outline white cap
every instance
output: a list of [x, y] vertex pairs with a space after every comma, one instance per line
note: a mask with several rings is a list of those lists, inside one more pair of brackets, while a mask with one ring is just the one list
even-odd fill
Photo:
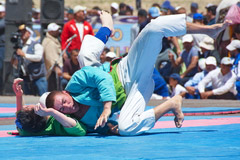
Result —
[[206, 60], [205, 58], [200, 58], [198, 61], [198, 65], [201, 70], [205, 70], [206, 66], [206, 62], [205, 64]]
[[216, 58], [212, 56], [210, 56], [206, 58], [206, 63], [205, 61], [206, 65], [212, 65], [217, 66]]
[[232, 51], [236, 49], [240, 49], [240, 40], [232, 40], [230, 44], [226, 47], [229, 51]]
[[117, 10], [118, 10], [119, 6], [119, 4], [115, 2], [114, 1], [111, 5], [111, 7], [112, 7]]
[[182, 39], [182, 43], [189, 42], [193, 42], [193, 36], [191, 34], [187, 34], [183, 36]]
[[2, 5], [0, 5], [0, 12], [5, 12], [5, 7]]
[[80, 11], [84, 11], [88, 8], [87, 7], [79, 5], [78, 5], [76, 6], [75, 6], [73, 10], [74, 14]]
[[47, 28], [48, 31], [56, 31], [61, 27], [55, 23], [50, 23]]
[[199, 44], [199, 46], [208, 50], [214, 50], [214, 39], [210, 38], [212, 37], [206, 36]]
[[215, 5], [211, 3], [208, 3], [205, 7], [205, 8], [209, 8], [210, 7]]
[[113, 52], [108, 52], [106, 55], [106, 57], [112, 58], [116, 58], [117, 57], [115, 53]]
[[43, 94], [42, 95], [39, 100], [39, 103], [42, 105], [40, 106], [46, 107], [46, 100], [47, 96], [51, 93], [50, 92], [46, 92]]
[[223, 57], [221, 61], [221, 64], [228, 65], [233, 65], [233, 62], [230, 57]]

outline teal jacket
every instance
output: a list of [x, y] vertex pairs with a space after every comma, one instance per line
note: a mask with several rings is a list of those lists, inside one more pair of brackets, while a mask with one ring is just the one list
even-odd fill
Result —
[[86, 66], [74, 73], [71, 79], [65, 89], [67, 91], [68, 91], [75, 101], [82, 104], [92, 106], [103, 106], [103, 102], [106, 101], [111, 101], [115, 102], [116, 100], [116, 93], [113, 80], [110, 74], [108, 73], [110, 69], [110, 64], [106, 64], [99, 67], [96, 67]]

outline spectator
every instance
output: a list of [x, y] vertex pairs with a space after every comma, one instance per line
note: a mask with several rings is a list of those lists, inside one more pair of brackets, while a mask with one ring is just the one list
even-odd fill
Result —
[[2, 5], [0, 5], [0, 93], [2, 92], [2, 88], [3, 84], [2, 85], [3, 81], [2, 83], [3, 76], [2, 78], [3, 72], [3, 64], [4, 60], [5, 44], [5, 7]]
[[[76, 35], [76, 38], [72, 39], [72, 42], [69, 47], [67, 51], [69, 53], [74, 49], [78, 49], [80, 50], [82, 42], [83, 39], [85, 35], [90, 34], [90, 35], [94, 35], [92, 27], [85, 19], [85, 17], [86, 7], [85, 7], [78, 5], [76, 6], [75, 6], [73, 10], [74, 12], [74, 19], [71, 20], [65, 24], [62, 32], [61, 37], [62, 43], [61, 41], [62, 50], [64, 50], [69, 42], [67, 40], [73, 36]], [[65, 53], [64, 58], [65, 61], [67, 57]]]
[[111, 14], [113, 18], [119, 16], [118, 12], [119, 6], [119, 4], [115, 2], [111, 3], [111, 9], [110, 7], [111, 11]]
[[187, 22], [191, 22], [192, 23], [193, 22], [193, 18], [187, 15], [186, 9], [183, 7], [179, 6], [175, 8], [176, 14], [186, 14], [186, 18]]
[[102, 52], [100, 56], [100, 62], [103, 64], [106, 60], [106, 55], [109, 51], [110, 53], [110, 49], [106, 47], [105, 47]]
[[63, 59], [59, 56], [63, 56], [61, 54], [61, 45], [59, 40], [58, 39], [60, 32], [61, 27], [55, 23], [50, 23], [47, 28], [47, 30], [46, 37], [44, 38], [42, 43], [44, 51], [44, 57], [45, 65], [47, 70], [48, 90], [49, 91], [58, 90], [58, 87], [60, 86], [57, 86], [59, 78], [58, 77], [62, 76]]
[[71, 78], [74, 73], [78, 70], [80, 69], [80, 68], [77, 57], [78, 57], [79, 50], [77, 49], [73, 49], [71, 52], [70, 59], [68, 59], [64, 62], [63, 69], [63, 78], [61, 82], [62, 88], [62, 89], [66, 89], [65, 88], [68, 82]]
[[207, 25], [211, 25], [216, 23], [215, 19], [216, 15], [216, 12], [217, 6], [212, 4], [209, 4], [205, 7], [207, 11], [206, 15], [207, 21]]
[[158, 69], [154, 68], [153, 75], [153, 79], [155, 84], [154, 89], [154, 93], [158, 95], [162, 96], [162, 99], [166, 99], [169, 98], [170, 94], [169, 96], [169, 92], [166, 81], [164, 79], [157, 70]]
[[130, 16], [134, 15], [133, 14], [133, 10], [134, 10], [132, 6], [129, 5], [128, 4], [125, 12], [125, 15]]
[[40, 96], [47, 91], [47, 90], [46, 70], [43, 55], [43, 49], [42, 45], [37, 42], [36, 42], [31, 39], [31, 35], [33, 35], [33, 31], [28, 27], [25, 25], [20, 25], [19, 27], [19, 31], [21, 34], [21, 38], [23, 42], [23, 47], [22, 49], [18, 48], [16, 52], [18, 54], [17, 55], [21, 56], [23, 60], [23, 64], [21, 68], [22, 74], [21, 78], [25, 79], [24, 80], [24, 93], [27, 95], [31, 94], [32, 95], [40, 95]]
[[199, 54], [199, 58], [206, 58], [210, 56], [211, 56], [215, 57], [217, 61], [217, 65], [221, 64], [220, 63], [220, 59], [221, 61], [219, 53], [215, 48], [214, 45], [214, 39], [213, 39], [210, 37], [206, 35], [204, 39], [199, 43], [199, 46], [201, 50], [201, 53]]
[[160, 10], [156, 7], [151, 7], [148, 11], [150, 21], [152, 19], [158, 18], [156, 17], [160, 16]]
[[225, 48], [229, 49], [227, 50], [231, 52], [231, 56], [234, 58], [233, 67], [232, 69], [237, 76], [236, 87], [238, 93], [237, 94], [237, 99], [240, 100], [240, 63], [239, 65], [240, 61], [240, 40], [232, 40], [232, 42]]
[[175, 60], [173, 55], [171, 52], [169, 55], [169, 59], [171, 60], [173, 67], [177, 67], [181, 65], [180, 64], [184, 63], [186, 66], [186, 71], [184, 71], [181, 75], [182, 81], [182, 85], [184, 85], [186, 81], [187, 81], [197, 73], [198, 69], [197, 70], [198, 56], [199, 52], [197, 48], [194, 46], [193, 42], [193, 38], [191, 34], [187, 34], [183, 36], [182, 41], [184, 48], [184, 49], [178, 58]]
[[193, 15], [196, 13], [198, 13], [198, 3], [192, 2], [190, 8], [191, 13], [187, 15], [193, 18]]
[[106, 55], [106, 60], [107, 62], [111, 62], [113, 59], [117, 58], [116, 54], [113, 52], [108, 52]]
[[[212, 56], [210, 56], [206, 58], [205, 63], [205, 69], [202, 68], [202, 71], [198, 73], [195, 74], [193, 78], [187, 81], [184, 86], [187, 89], [188, 93], [186, 94], [186, 98], [189, 99], [200, 99], [200, 94], [197, 87], [198, 87], [199, 82], [211, 71], [215, 69], [216, 69], [217, 65], [216, 58]], [[209, 90], [210, 88], [211, 90], [211, 83], [209, 83], [206, 88]], [[205, 58], [201, 58], [199, 61], [203, 59]], [[200, 64], [202, 63], [199, 63], [200, 68], [201, 67]]]
[[146, 27], [145, 26], [148, 22], [147, 15], [147, 11], [144, 9], [139, 9], [138, 12], [138, 23], [134, 24], [131, 28], [131, 45], [139, 33], [140, 31], [140, 27], [142, 28]]
[[40, 18], [40, 9], [36, 8], [32, 8], [32, 22], [39, 22]]
[[172, 7], [170, 1], [166, 0], [167, 1], [164, 1], [161, 7], [162, 15], [170, 15], [174, 13], [175, 9], [173, 6]]
[[[232, 99], [232, 100], [236, 99], [236, 95], [237, 93], [236, 89], [235, 84], [237, 78], [234, 72], [232, 71], [231, 70], [233, 64], [232, 60], [228, 57], [224, 57], [221, 61], [221, 68], [218, 68], [214, 70], [207, 74], [207, 76], [203, 78], [200, 82], [198, 86], [198, 89], [200, 93], [201, 97], [201, 99]], [[212, 83], [212, 90], [205, 90], [206, 86], [210, 83]]]
[[69, 8], [67, 11], [67, 16], [66, 14], [67, 20], [68, 21], [69, 21], [73, 19], [74, 19], [74, 12], [72, 8]]
[[176, 95], [182, 95], [180, 96], [185, 97], [185, 95], [187, 92], [187, 91], [184, 87], [179, 84], [181, 80], [180, 75], [176, 73], [172, 73], [174, 74], [171, 74], [169, 78], [169, 82], [170, 88], [172, 92], [171, 93], [171, 97], [175, 96]]
[[126, 4], [122, 2], [122, 3], [119, 4], [119, 15], [126, 15], [127, 5]]

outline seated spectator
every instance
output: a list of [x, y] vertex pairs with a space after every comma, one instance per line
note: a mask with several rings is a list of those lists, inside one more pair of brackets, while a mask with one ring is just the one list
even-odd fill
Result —
[[[198, 86], [198, 89], [200, 93], [201, 97], [201, 99], [232, 99], [232, 100], [236, 99], [236, 95], [237, 93], [236, 89], [235, 84], [237, 78], [234, 72], [232, 71], [231, 70], [233, 64], [232, 60], [228, 57], [224, 57], [221, 61], [221, 68], [218, 68], [214, 70], [207, 74], [207, 76], [203, 78], [200, 82]], [[206, 87], [209, 83], [212, 83], [212, 90], [207, 90], [205, 89]]]
[[184, 86], [185, 82], [186, 82], [197, 73], [198, 69], [197, 70], [198, 64], [197, 66], [198, 60], [198, 56], [199, 52], [197, 48], [194, 46], [193, 42], [193, 38], [191, 34], [187, 34], [183, 36], [182, 40], [184, 48], [184, 49], [180, 55], [175, 61], [174, 56], [171, 52], [169, 55], [169, 59], [171, 60], [172, 64], [175, 67], [179, 67], [183, 62], [186, 66], [186, 70], [181, 74], [182, 82], [181, 82]]
[[77, 57], [79, 52], [79, 50], [77, 49], [73, 49], [70, 54], [70, 59], [68, 59], [64, 62], [63, 69], [63, 78], [61, 82], [62, 88], [63, 89], [65, 88], [68, 82], [71, 78], [75, 71], [79, 70], [80, 68]]
[[109, 51], [110, 53], [110, 49], [106, 47], [105, 47], [102, 52], [100, 56], [100, 62], [103, 64], [106, 60], [106, 55]]
[[171, 74], [169, 78], [169, 82], [170, 88], [172, 92], [171, 93], [171, 97], [175, 96], [176, 95], [182, 95], [180, 96], [185, 97], [185, 95], [187, 92], [187, 91], [184, 87], [179, 84], [181, 80], [180, 75], [176, 73], [172, 73], [174, 74]]
[[106, 55], [106, 62], [110, 62], [114, 59], [117, 58], [116, 54], [113, 52], [108, 52]]
[[232, 42], [225, 48], [229, 49], [227, 50], [231, 52], [231, 56], [234, 58], [233, 67], [232, 69], [235, 74], [237, 75], [236, 88], [238, 92], [237, 95], [237, 99], [240, 100], [240, 63], [239, 65], [240, 61], [240, 40], [232, 40]]
[[[161, 99], [165, 99], [169, 98], [169, 92], [166, 81], [164, 79], [157, 70], [158, 69], [154, 68], [153, 75], [153, 79], [155, 83], [154, 92], [156, 94], [161, 96], [163, 98]], [[154, 97], [156, 97], [155, 95]]]
[[[205, 69], [202, 69], [204, 70], [200, 72], [196, 74], [195, 74], [193, 78], [186, 82], [184, 86], [188, 92], [186, 95], [186, 98], [189, 99], [200, 99], [200, 95], [198, 89], [198, 85], [201, 80], [211, 71], [217, 68], [217, 63], [215, 57], [211, 56], [209, 56], [205, 61]], [[206, 88], [207, 88], [207, 90], [211, 89], [211, 83], [209, 83]], [[199, 67], [200, 65], [202, 63], [199, 63]], [[202, 60], [202, 59], [203, 58], [199, 59]]]
[[200, 55], [199, 53], [199, 58], [206, 58], [210, 56], [212, 56], [216, 58], [217, 64], [218, 66], [220, 63], [220, 59], [221, 61], [219, 53], [214, 47], [214, 39], [210, 38], [212, 37], [206, 36], [199, 44], [199, 46], [201, 50]]

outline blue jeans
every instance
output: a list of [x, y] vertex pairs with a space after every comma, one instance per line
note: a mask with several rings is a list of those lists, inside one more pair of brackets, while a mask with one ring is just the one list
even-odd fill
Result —
[[28, 80], [24, 78], [24, 94], [29, 95], [37, 95], [41, 96], [43, 93], [47, 92], [48, 85], [46, 77], [42, 77], [36, 80], [34, 80], [31, 82]]
[[236, 82], [237, 95], [236, 96], [239, 101], [240, 99], [240, 81], [236, 81]]

